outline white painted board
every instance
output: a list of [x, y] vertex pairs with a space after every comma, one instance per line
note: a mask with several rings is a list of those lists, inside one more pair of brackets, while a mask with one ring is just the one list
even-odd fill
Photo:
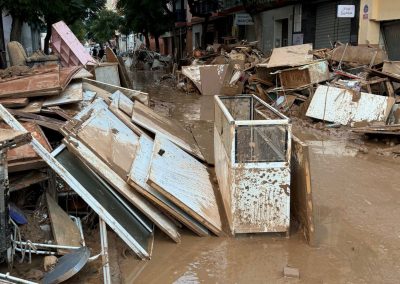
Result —
[[393, 98], [366, 93], [361, 93], [360, 99], [354, 98], [352, 92], [339, 88], [321, 85], [316, 90], [306, 114], [309, 117], [326, 121], [331, 122], [339, 123], [343, 125], [348, 125], [354, 122], [384, 122], [388, 117], [390, 110], [394, 103]]
[[215, 234], [220, 235], [222, 231], [222, 226], [216, 198], [210, 176], [205, 166], [201, 163], [178, 147], [164, 136], [157, 134], [155, 138], [149, 175], [147, 182], [174, 203], [200, 222]]

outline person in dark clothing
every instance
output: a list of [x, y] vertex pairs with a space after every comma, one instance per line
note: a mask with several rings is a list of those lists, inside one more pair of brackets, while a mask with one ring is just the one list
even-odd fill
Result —
[[99, 58], [102, 59], [105, 53], [104, 49], [101, 47], [98, 54]]
[[96, 47], [95, 46], [92, 50], [92, 55], [93, 57], [97, 57], [98, 53], [98, 51]]

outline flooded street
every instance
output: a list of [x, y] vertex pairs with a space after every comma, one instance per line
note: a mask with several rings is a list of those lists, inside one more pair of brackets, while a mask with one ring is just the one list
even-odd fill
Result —
[[[199, 238], [187, 230], [183, 230], [181, 243], [176, 245], [158, 230], [156, 233], [152, 261], [140, 261], [131, 255], [120, 259], [121, 276], [123, 283], [328, 283], [397, 283], [400, 276], [400, 224], [397, 219], [400, 214], [400, 178], [398, 174], [400, 167], [398, 160], [376, 156], [372, 153], [364, 153], [351, 142], [335, 136], [316, 135], [307, 129], [294, 126], [294, 131], [297, 136], [310, 145], [312, 188], [316, 215], [315, 220], [318, 247], [310, 247], [300, 232], [293, 232], [288, 239], [278, 234], [250, 234], [221, 238], [215, 237]], [[151, 107], [164, 115], [186, 122], [199, 119], [199, 95], [187, 95], [163, 84], [154, 83], [160, 74], [155, 73], [135, 72], [134, 76], [134, 88], [149, 92], [151, 100]], [[283, 270], [284, 266], [297, 267], [300, 272], [300, 279], [283, 278]]]

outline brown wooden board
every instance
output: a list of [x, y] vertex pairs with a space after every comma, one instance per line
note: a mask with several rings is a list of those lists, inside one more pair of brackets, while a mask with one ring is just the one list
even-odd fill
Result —
[[13, 108], [24, 107], [28, 105], [29, 101], [29, 99], [27, 98], [7, 98], [3, 99], [0, 99], [0, 104], [1, 104], [5, 107], [9, 108]]
[[29, 187], [29, 186], [46, 180], [50, 177], [44, 172], [36, 170], [30, 170], [32, 171], [17, 173], [13, 175], [9, 176], [9, 181], [10, 185], [9, 187], [11, 192], [23, 189]]
[[336, 48], [332, 51], [331, 60], [338, 62], [342, 61], [345, 62], [357, 63], [361, 65], [371, 65], [369, 64], [376, 65], [382, 63], [387, 59], [387, 55], [385, 51], [379, 48], [375, 48], [366, 46], [357, 46], [343, 45]]
[[[34, 168], [45, 166], [45, 164], [36, 153], [33, 149], [31, 145], [27, 144], [13, 149], [8, 150], [7, 154], [8, 166], [9, 171], [12, 172], [24, 170], [28, 170]], [[22, 124], [25, 129], [30, 132], [33, 137], [39, 141], [39, 142], [46, 150], [51, 151], [51, 147], [44, 134], [40, 127], [37, 124], [29, 122], [23, 122]], [[9, 126], [0, 123], [0, 129], [9, 129]]]
[[310, 167], [309, 150], [308, 145], [304, 143], [296, 137], [294, 135], [292, 140], [291, 169], [291, 214], [299, 223], [304, 232], [305, 237], [308, 243], [312, 246], [317, 246], [314, 219], [314, 210], [312, 192], [311, 176]]
[[[53, 235], [56, 244], [61, 245], [79, 247], [81, 246], [81, 237], [80, 232], [77, 226], [71, 219], [68, 215], [56, 202], [49, 194], [46, 194], [47, 206], [49, 217], [50, 218]], [[63, 255], [71, 252], [72, 250], [58, 249], [58, 253]]]
[[204, 158], [192, 134], [183, 127], [179, 122], [172, 119], [167, 118], [160, 115], [155, 112], [148, 107], [138, 102], [135, 102], [132, 113], [132, 121], [136, 124], [149, 131], [155, 134], [159, 133], [168, 137], [168, 139], [189, 153], [204, 161]]
[[133, 161], [131, 170], [128, 176], [127, 182], [135, 189], [170, 215], [200, 236], [208, 236], [208, 230], [196, 220], [152, 187], [146, 183], [151, 163], [151, 159], [154, 143], [152, 139], [143, 133], [139, 140], [139, 146], [134, 161]]
[[270, 59], [268, 63], [264, 64], [259, 64], [259, 66], [265, 66], [269, 68], [276, 67], [293, 66], [298, 66], [308, 64], [313, 61], [313, 55], [311, 54], [312, 48], [312, 44], [305, 44], [301, 45], [291, 46], [286, 47], [274, 48]]
[[201, 163], [170, 141], [164, 136], [157, 134], [154, 143], [150, 169], [147, 183], [198, 221], [215, 234], [222, 235], [222, 225], [218, 206], [212, 183], [207, 168]]

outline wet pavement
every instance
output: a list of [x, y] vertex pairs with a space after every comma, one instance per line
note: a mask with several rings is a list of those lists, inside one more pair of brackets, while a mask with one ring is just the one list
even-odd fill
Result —
[[[400, 278], [400, 224], [397, 219], [400, 214], [400, 188], [399, 161], [391, 158], [377, 156], [367, 151], [362, 151], [352, 142], [343, 137], [322, 135], [295, 125], [294, 133], [310, 145], [310, 156], [312, 187], [316, 217], [315, 221], [318, 247], [310, 247], [300, 232], [293, 232], [288, 239], [278, 234], [251, 234], [241, 235], [234, 238], [225, 237], [221, 238], [213, 237], [201, 238], [184, 229], [181, 244], [175, 244], [159, 231], [156, 232], [152, 259], [148, 262], [136, 260], [134, 256], [120, 258], [121, 277], [124, 283], [367, 283], [398, 283]], [[164, 115], [173, 117], [183, 122], [199, 119], [199, 96], [185, 94], [176, 90], [171, 86], [154, 83], [160, 74], [137, 72], [134, 76], [134, 88], [149, 92], [152, 107]], [[300, 279], [283, 278], [283, 269], [286, 265], [298, 268], [300, 272]]]

